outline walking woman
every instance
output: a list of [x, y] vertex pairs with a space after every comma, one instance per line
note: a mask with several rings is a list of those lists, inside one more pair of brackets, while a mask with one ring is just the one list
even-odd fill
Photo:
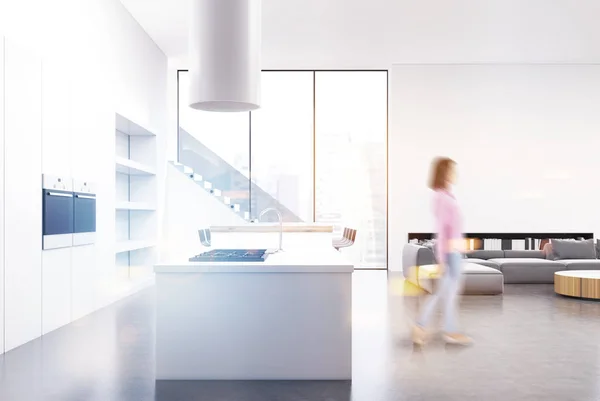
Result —
[[455, 183], [456, 177], [456, 163], [450, 158], [436, 158], [432, 166], [430, 188], [434, 191], [433, 204], [433, 210], [436, 228], [436, 256], [440, 271], [438, 283], [436, 292], [428, 298], [417, 321], [413, 331], [413, 340], [415, 344], [421, 345], [426, 342], [428, 324], [437, 306], [441, 303], [444, 316], [443, 331], [443, 338], [448, 343], [467, 345], [471, 343], [471, 339], [459, 332], [456, 311], [456, 305], [461, 285], [461, 275], [462, 253], [464, 249], [461, 215], [457, 201], [452, 192], [452, 187]]

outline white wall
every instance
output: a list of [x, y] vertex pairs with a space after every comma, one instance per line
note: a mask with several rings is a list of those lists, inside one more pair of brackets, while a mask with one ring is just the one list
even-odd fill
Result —
[[166, 158], [170, 161], [177, 161], [178, 143], [177, 145], [178, 127], [178, 77], [177, 73], [178, 69], [187, 69], [187, 62], [179, 58], [170, 57], [168, 60], [167, 81], [167, 127], [166, 150]]
[[[167, 185], [165, 193], [165, 215], [163, 227], [162, 240], [160, 244], [162, 261], [184, 260], [203, 251], [197, 231], [202, 228], [208, 228], [213, 225], [235, 225], [246, 224], [245, 220], [230, 210], [223, 203], [194, 182], [186, 175], [179, 171], [173, 165], [168, 165], [166, 177]], [[184, 192], [187, 196], [181, 196]]]
[[577, 62], [586, 61], [593, 57], [596, 61], [600, 61], [600, 50], [597, 44], [597, 2], [593, 0], [527, 0], [375, 0], [367, 2], [360, 0], [305, 0], [289, 1], [265, 0], [263, 6], [263, 62], [265, 68], [387, 68], [394, 62], [432, 63], [449, 62], [547, 62], [564, 61]]
[[[167, 58], [117, 0], [60, 0], [53, 2], [38, 0], [8, 0], [0, 4], [0, 31], [31, 61], [27, 63], [20, 59], [7, 79], [13, 87], [7, 87], [5, 109], [15, 108], [13, 121], [7, 121], [5, 136], [6, 171], [2, 174], [6, 182], [3, 198], [5, 202], [4, 246], [12, 249], [5, 257], [6, 289], [5, 319], [6, 351], [118, 299], [114, 249], [115, 241], [115, 112], [157, 133], [159, 156], [158, 182], [164, 181], [167, 106], [166, 101]], [[97, 237], [95, 245], [41, 254], [41, 177], [42, 173], [75, 177], [93, 181], [97, 186]], [[41, 106], [41, 122], [32, 111]], [[11, 53], [7, 53], [7, 67], [11, 67]], [[33, 61], [42, 67], [34, 70]], [[18, 192], [29, 196], [16, 198]]]
[[[390, 137], [390, 244], [406, 242], [407, 232], [432, 232], [433, 226], [430, 210], [430, 192], [426, 186], [431, 161], [435, 156], [444, 155], [456, 160], [459, 167], [459, 185], [455, 189], [465, 215], [465, 232], [585, 232], [600, 233], [600, 217], [597, 212], [600, 195], [595, 183], [600, 161], [597, 155], [600, 148], [600, 112], [600, 65], [516, 65], [394, 65], [391, 72]], [[399, 267], [399, 253], [390, 252], [390, 268]]]

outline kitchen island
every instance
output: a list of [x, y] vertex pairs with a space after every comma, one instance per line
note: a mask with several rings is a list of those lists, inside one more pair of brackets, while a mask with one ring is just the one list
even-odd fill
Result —
[[340, 254], [332, 249], [309, 250], [305, 249], [280, 252], [268, 256], [264, 262], [184, 262], [165, 263], [155, 266], [157, 306], [156, 325], [156, 380], [351, 380], [351, 350], [352, 274], [355, 267]]

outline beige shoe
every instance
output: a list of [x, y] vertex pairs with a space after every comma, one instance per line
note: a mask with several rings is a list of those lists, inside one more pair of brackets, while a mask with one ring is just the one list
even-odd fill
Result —
[[473, 340], [469, 337], [463, 334], [455, 333], [444, 333], [443, 338], [445, 342], [449, 344], [462, 345], [469, 345], [473, 344]]
[[422, 327], [415, 325], [413, 328], [412, 337], [413, 343], [417, 345], [424, 345], [426, 341], [426, 332]]

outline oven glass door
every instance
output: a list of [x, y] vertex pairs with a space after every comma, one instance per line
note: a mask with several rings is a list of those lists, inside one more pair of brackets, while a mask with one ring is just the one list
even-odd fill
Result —
[[96, 232], [96, 199], [95, 195], [85, 194], [80, 194], [76, 193], [74, 202], [75, 208], [74, 233], [81, 233]]
[[43, 235], [52, 235], [69, 234], [73, 233], [73, 225], [74, 219], [73, 215], [74, 207], [74, 201], [73, 194], [70, 192], [43, 189]]

